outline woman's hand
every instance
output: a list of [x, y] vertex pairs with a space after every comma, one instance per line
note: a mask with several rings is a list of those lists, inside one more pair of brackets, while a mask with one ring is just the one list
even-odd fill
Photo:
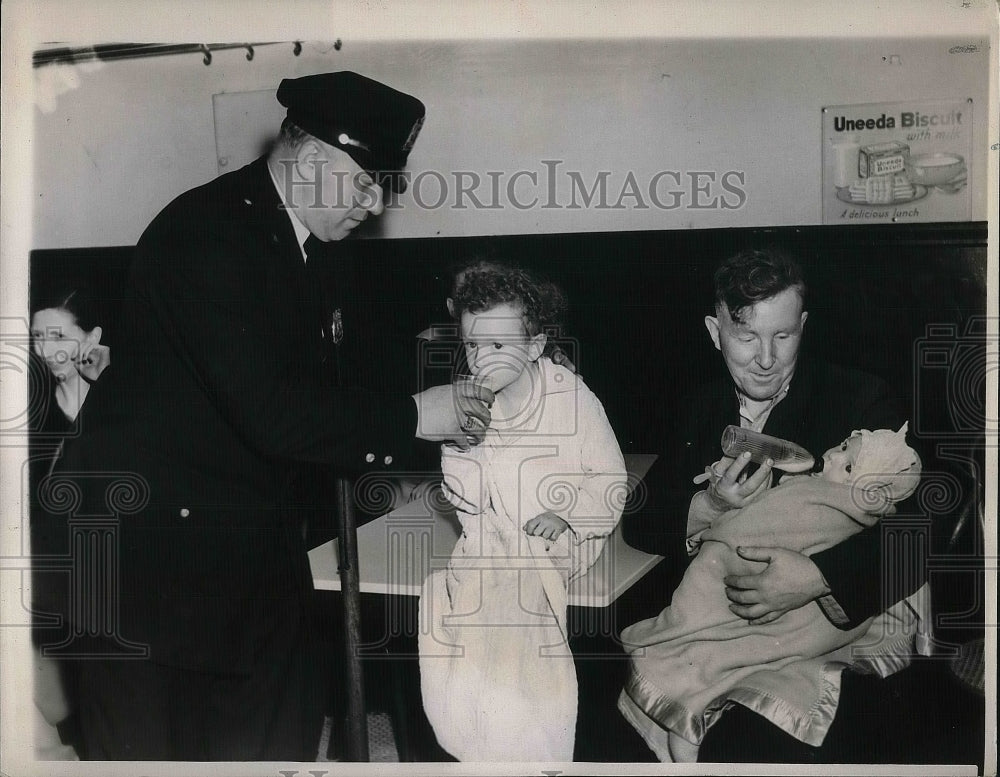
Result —
[[110, 348], [96, 342], [84, 341], [81, 345], [79, 352], [73, 360], [77, 370], [84, 378], [92, 382], [96, 381], [105, 368], [110, 365]]

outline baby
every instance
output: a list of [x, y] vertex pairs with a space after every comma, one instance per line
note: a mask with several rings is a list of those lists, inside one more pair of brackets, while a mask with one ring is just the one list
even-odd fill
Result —
[[[899, 432], [859, 430], [824, 454], [822, 473], [787, 477], [748, 506], [719, 514], [695, 541], [697, 552], [668, 606], [655, 618], [637, 623], [622, 631], [622, 641], [630, 656], [630, 673], [617, 706], [662, 761], [696, 761], [698, 745], [711, 725], [733, 701], [746, 706], [808, 744], [820, 744], [836, 712], [840, 670], [860, 655], [857, 651], [874, 618], [850, 630], [839, 630], [826, 618], [816, 600], [769, 623], [753, 625], [731, 612], [723, 578], [760, 572], [764, 563], [743, 559], [736, 550], [743, 545], [783, 547], [811, 556], [876, 523], [891, 505], [908, 497], [918, 485], [922, 465], [917, 453], [905, 443], [906, 425]], [[865, 658], [877, 664], [878, 656], [909, 650], [897, 641], [881, 640]]]
[[452, 299], [472, 380], [488, 386], [495, 394], [491, 424], [482, 443], [464, 451], [447, 445], [442, 448], [443, 495], [455, 508], [463, 529], [446, 569], [433, 573], [425, 582], [421, 599], [420, 660], [423, 703], [441, 746], [463, 761], [572, 761], [577, 707], [576, 673], [566, 634], [567, 586], [593, 564], [620, 518], [625, 496], [626, 473], [622, 454], [600, 402], [577, 375], [548, 358], [548, 334], [565, 305], [560, 290], [522, 270], [491, 262], [474, 265], [461, 273]]

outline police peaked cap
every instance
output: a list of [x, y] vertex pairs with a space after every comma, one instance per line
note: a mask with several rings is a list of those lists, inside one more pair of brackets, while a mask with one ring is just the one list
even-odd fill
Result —
[[351, 71], [342, 71], [282, 80], [277, 91], [277, 99], [287, 110], [287, 118], [303, 130], [317, 138], [344, 151], [381, 184], [394, 191], [405, 191], [407, 181], [398, 173], [403, 169], [424, 120], [425, 108], [419, 99]]

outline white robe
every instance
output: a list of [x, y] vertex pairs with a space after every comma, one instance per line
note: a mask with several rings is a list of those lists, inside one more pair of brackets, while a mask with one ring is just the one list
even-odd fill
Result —
[[[456, 508], [463, 530], [447, 567], [427, 577], [421, 597], [419, 646], [423, 704], [441, 746], [462, 761], [572, 761], [577, 707], [577, 681], [566, 629], [567, 586], [593, 564], [620, 518], [626, 495], [626, 471], [621, 451], [600, 403], [579, 377], [546, 359], [539, 359], [540, 379], [533, 388], [531, 410], [510, 423], [490, 428], [483, 443], [465, 452], [444, 445], [442, 457], [443, 493]], [[524, 534], [523, 524], [545, 511], [555, 512], [571, 526], [554, 542]]]

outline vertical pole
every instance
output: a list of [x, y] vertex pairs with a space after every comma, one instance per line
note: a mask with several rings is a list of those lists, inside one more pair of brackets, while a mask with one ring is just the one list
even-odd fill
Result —
[[343, 617], [345, 648], [345, 668], [347, 696], [347, 756], [350, 761], [365, 762], [369, 761], [367, 723], [364, 694], [364, 683], [360, 656], [361, 628], [357, 527], [352, 482], [345, 478], [337, 478], [335, 485], [339, 530], [339, 568], [343, 606]]

